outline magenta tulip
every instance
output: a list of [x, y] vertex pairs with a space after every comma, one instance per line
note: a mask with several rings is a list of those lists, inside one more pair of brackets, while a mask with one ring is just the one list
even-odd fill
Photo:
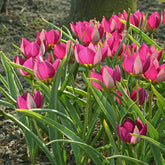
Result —
[[151, 64], [147, 71], [143, 74], [143, 76], [144, 78], [149, 80], [150, 82], [157, 83], [161, 82], [165, 80], [165, 64], [159, 65], [159, 64], [158, 60], [153, 58], [151, 62]]
[[146, 54], [144, 55], [140, 53], [134, 53], [130, 56], [124, 56], [122, 64], [124, 71], [125, 71], [134, 76], [137, 75], [141, 75], [149, 68], [150, 64], [151, 57], [148, 53], [146, 56]]
[[45, 37], [47, 42], [48, 48], [52, 49], [55, 44], [59, 43], [60, 40], [62, 35], [61, 36], [62, 33], [60, 31], [52, 29], [53, 30], [49, 30], [51, 31], [45, 33]]
[[[138, 9], [133, 15], [131, 12], [130, 17], [130, 23], [137, 27], [138, 27], [142, 28], [143, 22], [145, 18], [145, 14], [143, 12], [141, 13]], [[123, 15], [125, 19], [126, 20], [127, 20], [128, 14], [124, 9]]]
[[[139, 104], [140, 106], [144, 104], [145, 100], [147, 99], [147, 95], [146, 90], [140, 87], [138, 87], [139, 97]], [[138, 90], [134, 89], [131, 94], [130, 97], [134, 102], [137, 101], [137, 91]]]
[[[117, 51], [119, 47], [120, 43], [121, 45], [122, 38], [123, 38], [121, 34], [119, 34], [116, 30], [109, 39], [108, 39], [104, 42], [104, 46], [108, 46], [108, 55], [109, 57], [113, 57]], [[121, 58], [121, 55], [122, 57], [124, 51], [126, 47], [125, 43], [124, 42], [119, 52], [118, 53], [117, 57], [120, 58]]]
[[87, 45], [91, 42], [95, 44], [97, 44], [103, 36], [104, 32], [104, 28], [103, 27], [100, 23], [95, 20], [90, 20], [89, 22], [85, 21], [81, 22], [80, 21], [76, 23], [76, 25], [73, 24], [73, 21], [70, 25], [72, 31], [79, 39], [81, 41], [86, 45]]
[[130, 119], [127, 117], [124, 121], [122, 125], [120, 126], [117, 122], [117, 133], [120, 139], [126, 143], [133, 145], [137, 144], [141, 139], [137, 137], [130, 135], [133, 134], [137, 134], [146, 136], [147, 134], [148, 127], [147, 122], [144, 126], [143, 124], [139, 118], [137, 118], [136, 122], [134, 122]]
[[[119, 66], [116, 66], [114, 71], [112, 68], [111, 68], [107, 66], [103, 66], [98, 74], [97, 72], [96, 74], [95, 70], [93, 70], [90, 76], [90, 78], [94, 78], [98, 80], [102, 83], [104, 84], [107, 89], [114, 90], [116, 87], [116, 81], [120, 82], [121, 78], [121, 72]], [[98, 83], [91, 81], [94, 87], [98, 89], [101, 89], [102, 90], [101, 84], [100, 86]]]
[[60, 61], [58, 58], [53, 64], [49, 63], [48, 61], [36, 62], [34, 65], [34, 74], [36, 77], [38, 79], [45, 82], [46, 84], [50, 84], [53, 80], [55, 74], [58, 68]]
[[107, 54], [107, 49], [109, 49], [105, 46], [104, 48], [100, 48], [100, 46], [99, 45], [95, 46], [91, 43], [86, 47], [80, 44], [76, 44], [75, 47], [75, 58], [77, 62], [87, 67], [87, 68], [91, 68], [98, 64], [99, 63], [104, 60]]
[[108, 22], [104, 16], [101, 23], [103, 24], [104, 30], [105, 32], [112, 33], [115, 31], [118, 31], [119, 33], [123, 32], [123, 31], [125, 27], [125, 25], [119, 21], [119, 17], [120, 19], [124, 17], [120, 14], [119, 16], [115, 15], [112, 16], [109, 20]]
[[35, 57], [38, 55], [39, 55], [40, 51], [40, 48], [38, 44], [34, 42], [30, 42], [24, 38], [23, 37], [20, 45], [20, 47], [22, 51], [26, 57], [26, 58]]
[[17, 105], [19, 109], [29, 109], [40, 108], [42, 105], [43, 101], [43, 97], [40, 91], [38, 91], [34, 90], [34, 96], [30, 95], [32, 94], [26, 93], [25, 93], [21, 96], [17, 96]]
[[[31, 57], [26, 60], [25, 61], [22, 57], [18, 56], [15, 56], [14, 61], [15, 63], [23, 66], [29, 69], [33, 70], [34, 66], [34, 59]], [[25, 71], [19, 68], [17, 68], [17, 70], [20, 75], [25, 76], [31, 79], [33, 79], [33, 76], [28, 73]]]
[[158, 12], [155, 12], [149, 16], [146, 22], [145, 29], [146, 31], [153, 32], [154, 31], [160, 26], [161, 20], [160, 16]]

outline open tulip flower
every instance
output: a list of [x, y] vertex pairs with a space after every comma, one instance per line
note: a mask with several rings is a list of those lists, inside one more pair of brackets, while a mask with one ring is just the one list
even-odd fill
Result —
[[87, 68], [91, 68], [93, 67], [104, 60], [107, 54], [107, 48], [108, 50], [107, 46], [106, 46], [102, 48], [101, 49], [99, 45], [96, 46], [98, 47], [95, 46], [91, 43], [86, 47], [82, 45], [77, 43], [75, 46], [75, 58], [77, 62], [87, 67]]
[[[140, 87], [138, 87], [139, 97], [139, 106], [142, 106], [147, 98], [147, 94], [146, 90]], [[131, 94], [130, 95], [127, 89], [125, 89], [127, 94], [134, 102], [137, 101], [137, 90], [135, 89], [133, 90]], [[124, 106], [120, 99], [117, 97], [116, 98], [117, 102], [123, 106]], [[120, 91], [117, 90], [116, 93], [117, 94], [123, 98], [123, 97]]]
[[120, 126], [117, 122], [117, 133], [120, 139], [126, 143], [133, 145], [137, 144], [141, 139], [137, 137], [131, 135], [130, 133], [135, 134], [143, 135], [145, 136], [147, 135], [147, 131], [148, 127], [147, 122], [144, 126], [143, 124], [139, 118], [137, 118], [136, 122], [132, 121], [131, 119], [127, 117], [124, 121], [122, 125]]
[[150, 65], [151, 57], [148, 53], [147, 55], [145, 54], [146, 55], [139, 53], [134, 53], [130, 56], [124, 56], [122, 64], [124, 70], [130, 74], [134, 76], [138, 75], [138, 76], [143, 74], [149, 67]]
[[[98, 80], [102, 83], [104, 84], [107, 89], [114, 90], [116, 87], [116, 81], [120, 82], [121, 78], [121, 71], [118, 65], [117, 67], [116, 65], [115, 70], [114, 70], [111, 68], [107, 66], [103, 66], [98, 74], [97, 72], [96, 74], [95, 70], [93, 70], [90, 76], [90, 78], [94, 78]], [[97, 83], [92, 81], [93, 86], [98, 89], [101, 89], [102, 91], [102, 87]]]
[[158, 12], [154, 12], [154, 13], [150, 15], [147, 19], [145, 27], [145, 30], [151, 32], [155, 31], [160, 25], [161, 21], [161, 20], [160, 16]]
[[156, 48], [155, 47], [153, 44], [150, 48], [148, 45], [147, 45], [143, 43], [140, 48], [138, 52], [141, 54], [143, 54], [143, 58], [144, 57], [148, 54], [153, 58], [157, 59], [159, 62], [162, 56], [163, 50], [162, 48], [160, 51]]
[[22, 38], [22, 40], [20, 44], [20, 47], [26, 58], [28, 58], [33, 57], [33, 58], [37, 56], [37, 54], [38, 56], [40, 52], [40, 48], [39, 45], [35, 42], [30, 42], [24, 38]]
[[[130, 23], [137, 27], [138, 27], [142, 28], [143, 22], [145, 18], [145, 14], [143, 12], [141, 13], [138, 9], [133, 15], [131, 12], [130, 17]], [[127, 20], [128, 14], [124, 9], [123, 15], [125, 19], [126, 20]]]
[[34, 90], [34, 96], [33, 96], [30, 94], [29, 93], [25, 93], [21, 96], [17, 96], [17, 105], [19, 109], [27, 109], [40, 108], [42, 105], [43, 101], [43, 97], [40, 91], [38, 91]]
[[[104, 46], [108, 46], [108, 55], [109, 57], [113, 57], [117, 51], [119, 47], [119, 46], [121, 43], [123, 38], [121, 34], [116, 31], [115, 31], [109, 39], [107, 38], [108, 39], [104, 42]], [[119, 58], [121, 58], [126, 47], [125, 43], [124, 42], [117, 56]]]
[[112, 33], [115, 31], [118, 31], [119, 33], [123, 32], [123, 31], [125, 27], [125, 25], [119, 21], [119, 17], [120, 18], [122, 19], [123, 17], [124, 16], [120, 14], [120, 16], [114, 15], [109, 19], [109, 20], [108, 22], [104, 16], [101, 23], [103, 24], [104, 30], [105, 32]]
[[[25, 61], [22, 57], [18, 56], [15, 56], [14, 61], [15, 63], [23, 66], [32, 70], [33, 70], [34, 66], [34, 59], [31, 57], [26, 60]], [[33, 78], [32, 75], [31, 75], [25, 71], [19, 68], [17, 68], [17, 72], [18, 71], [20, 75], [25, 76], [31, 79]]]
[[43, 62], [36, 61], [34, 65], [34, 74], [38, 80], [40, 80], [46, 83], [46, 84], [50, 84], [53, 80], [55, 74], [58, 68], [60, 61], [58, 58], [57, 61], [56, 59], [52, 65], [50, 62], [46, 61], [41, 61]]
[[[70, 48], [71, 48], [71, 52], [70, 56], [73, 57], [74, 55], [74, 45], [69, 41], [71, 40], [67, 41], [67, 43], [66, 44], [62, 43], [61, 43], [54, 45], [54, 47], [53, 52], [56, 57], [60, 59], [63, 59], [67, 53], [68, 53]], [[73, 45], [70, 45], [71, 44]]]
[[165, 80], [165, 64], [159, 65], [159, 64], [158, 60], [153, 58], [151, 62], [151, 64], [147, 71], [143, 74], [143, 76], [144, 78], [149, 80], [149, 81], [153, 83], [157, 83], [161, 82]]
[[86, 46], [87, 45], [91, 42], [95, 44], [97, 44], [103, 36], [104, 32], [104, 28], [103, 28], [102, 24], [101, 24], [95, 20], [90, 20], [89, 22], [85, 21], [81, 22], [80, 21], [75, 24], [77, 25], [74, 25], [73, 21], [70, 25], [72, 31], [77, 37], [78, 35], [79, 40], [83, 42]]

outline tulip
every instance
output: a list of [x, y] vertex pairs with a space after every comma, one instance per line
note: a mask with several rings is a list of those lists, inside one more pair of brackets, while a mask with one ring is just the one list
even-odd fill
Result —
[[[130, 23], [137, 27], [143, 28], [142, 27], [142, 26], [145, 16], [145, 14], [140, 12], [138, 9], [133, 15], [131, 12], [130, 17]], [[124, 9], [123, 15], [125, 19], [126, 20], [127, 20], [128, 14]]]
[[26, 57], [26, 58], [35, 57], [38, 55], [39, 55], [40, 51], [40, 48], [38, 44], [34, 42], [30, 42], [24, 38], [23, 37], [20, 45], [20, 47], [22, 51]]
[[51, 29], [53, 30], [49, 30], [51, 31], [45, 33], [45, 37], [47, 42], [48, 48], [52, 49], [53, 48], [55, 44], [59, 43], [60, 40], [62, 35], [61, 36], [62, 33], [57, 30]]
[[[122, 40], [122, 36], [123, 35], [119, 34], [116, 30], [109, 39], [108, 39], [104, 42], [104, 46], [108, 46], [108, 55], [109, 57], [113, 57], [117, 51], [119, 47], [120, 43], [121, 45]], [[119, 51], [117, 56], [120, 58], [121, 58], [121, 55], [122, 57], [124, 51], [126, 47], [127, 46], [123, 43], [122, 47], [121, 47], [120, 51]]]
[[125, 142], [129, 144], [134, 145], [138, 143], [141, 139], [137, 137], [130, 135], [133, 134], [137, 134], [146, 136], [147, 135], [147, 131], [148, 127], [147, 122], [144, 126], [143, 124], [139, 118], [137, 118], [136, 122], [134, 122], [130, 119], [127, 117], [124, 121], [122, 125], [120, 126], [117, 122], [117, 133], [120, 139]]
[[153, 32], [154, 31], [160, 26], [161, 20], [160, 16], [158, 12], [155, 12], [149, 16], [146, 22], [145, 29], [146, 31]]
[[130, 74], [134, 76], [137, 75], [141, 75], [149, 68], [150, 64], [150, 60], [151, 58], [149, 54], [144, 56], [143, 54], [138, 53], [134, 53], [130, 56], [124, 56], [122, 64], [124, 70]]
[[140, 48], [138, 52], [141, 54], [143, 54], [144, 58], [145, 56], [145, 55], [149, 54], [152, 58], [156, 58], [159, 62], [162, 56], [163, 50], [162, 48], [159, 52], [157, 48], [156, 49], [154, 45], [153, 45], [150, 47], [147, 45], [143, 43]]
[[53, 52], [56, 57], [60, 59], [63, 59], [65, 56], [69, 51], [69, 49], [71, 49], [70, 52], [71, 50], [70, 55], [72, 58], [74, 54], [74, 48], [73, 44], [71, 45], [70, 46], [71, 42], [72, 41], [67, 41], [67, 43], [66, 44], [62, 43], [54, 45], [54, 47]]
[[[112, 68], [111, 68], [107, 66], [103, 66], [98, 74], [97, 72], [96, 74], [95, 70], [92, 71], [90, 77], [90, 78], [94, 78], [98, 80], [102, 83], [104, 84], [107, 89], [114, 90], [116, 87], [116, 81], [120, 82], [121, 78], [121, 72], [119, 66], [116, 66], [114, 71]], [[98, 84], [98, 83], [91, 81], [91, 82], [95, 88], [103, 90], [102, 89], [101, 85]]]
[[[15, 56], [14, 61], [15, 63], [23, 66], [32, 70], [33, 70], [34, 66], [34, 60], [31, 56], [29, 59], [25, 60], [21, 57], [19, 56]], [[33, 79], [33, 76], [28, 73], [25, 71], [19, 68], [17, 68], [18, 73], [23, 76], [25, 76], [31, 79]]]
[[[145, 100], [146, 98], [147, 100], [147, 95], [146, 90], [140, 87], [138, 87], [139, 97], [139, 106], [142, 106], [144, 104]], [[125, 89], [127, 94], [134, 102], [137, 101], [137, 90], [135, 89], [133, 90], [131, 94], [130, 95], [127, 89]], [[116, 96], [116, 98], [117, 102], [123, 106], [124, 106], [120, 99]], [[120, 91], [117, 90], [116, 93], [117, 94], [123, 98], [123, 97]]]
[[119, 18], [123, 18], [123, 17], [120, 13], [120, 16], [114, 15], [109, 19], [109, 20], [108, 22], [104, 16], [101, 23], [103, 24], [104, 30], [105, 32], [112, 33], [115, 31], [118, 31], [119, 33], [123, 32], [125, 25], [119, 21]]
[[47, 61], [37, 62], [34, 64], [34, 74], [36, 77], [38, 79], [45, 82], [46, 84], [50, 84], [53, 80], [55, 74], [58, 68], [60, 61], [58, 58], [56, 61], [55, 60], [53, 64], [52, 64]]
[[165, 80], [165, 64], [159, 65], [159, 64], [158, 60], [153, 58], [151, 62], [151, 64], [147, 71], [143, 74], [143, 76], [144, 78], [149, 80], [149, 81], [153, 83], [157, 83], [161, 82]]
[[95, 44], [97, 44], [103, 36], [104, 32], [104, 28], [103, 27], [100, 23], [95, 20], [90, 20], [89, 22], [85, 21], [81, 22], [80, 21], [76, 23], [76, 25], [73, 24], [73, 21], [70, 25], [72, 31], [79, 39], [81, 41], [86, 45], [87, 45], [91, 42]]
[[87, 47], [86, 47], [82, 45], [77, 43], [75, 46], [75, 58], [77, 62], [87, 67], [87, 68], [91, 68], [93, 67], [104, 60], [107, 54], [107, 49], [109, 49], [105, 46], [104, 48], [99, 48], [101, 47], [99, 46], [98, 44], [96, 48], [91, 42]]
[[34, 96], [33, 96], [30, 94], [29, 93], [25, 93], [21, 96], [17, 96], [17, 105], [19, 109], [27, 109], [40, 108], [42, 105], [43, 101], [43, 97], [40, 91], [38, 91], [34, 90]]
[[[144, 104], [145, 100], [146, 98], [147, 100], [147, 95], [146, 90], [140, 87], [138, 87], [139, 97], [139, 104], [140, 106]], [[134, 89], [131, 94], [130, 97], [134, 102], [137, 101], [137, 89]]]

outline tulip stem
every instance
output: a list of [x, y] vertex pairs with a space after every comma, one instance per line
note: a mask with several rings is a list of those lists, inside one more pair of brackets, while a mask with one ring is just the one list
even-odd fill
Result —
[[139, 93], [138, 86], [139, 88], [138, 82], [138, 78], [136, 81], [136, 93], [137, 97], [136, 98], [137, 105], [139, 108]]
[[52, 50], [50, 50], [51, 60], [52, 58], [52, 62], [53, 64], [55, 60], [53, 54]]
[[[135, 148], [135, 146], [133, 146], [133, 150], [135, 159], [137, 159], [137, 154]], [[136, 164], [137, 165], [138, 165], [137, 161]]]
[[151, 89], [149, 97], [149, 111], [148, 109], [149, 115], [149, 123], [151, 121], [152, 117], [152, 104], [153, 94], [153, 90]]
[[[91, 118], [92, 113], [91, 110], [91, 97], [90, 84], [89, 83], [91, 82], [89, 82], [87, 88], [87, 101], [85, 114], [84, 125], [83, 135], [85, 139], [85, 137], [86, 133], [85, 135], [88, 125], [89, 125], [88, 121], [89, 123], [89, 116]], [[89, 68], [88, 71], [88, 77], [90, 77], [91, 70]]]

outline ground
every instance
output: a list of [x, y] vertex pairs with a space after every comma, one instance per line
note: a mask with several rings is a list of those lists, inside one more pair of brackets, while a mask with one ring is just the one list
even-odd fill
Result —
[[[34, 0], [32, 5], [28, 0], [13, 0], [15, 1], [10, 0], [8, 7], [8, 14], [4, 13], [0, 14], [0, 51], [2, 51], [12, 60], [17, 53], [16, 49], [12, 45], [13, 43], [19, 46], [22, 36], [30, 41], [34, 41], [37, 31], [41, 31], [43, 29], [50, 30], [48, 29], [52, 28], [42, 21], [41, 18], [42, 17], [60, 27], [65, 23], [69, 15], [70, 5], [71, 0]], [[0, 165], [28, 164], [30, 164], [29, 160], [27, 156], [27, 150], [24, 137], [22, 131], [10, 120], [6, 119], [2, 116], [0, 116]], [[165, 3], [160, 4], [155, 0], [137, 0], [137, 8], [141, 11], [148, 12], [149, 14], [157, 11], [161, 13], [165, 7]], [[165, 25], [160, 25], [162, 26], [158, 29], [154, 35], [155, 40], [160, 46], [164, 47], [165, 43]], [[43, 165], [50, 164], [48, 160], [43, 155], [42, 151], [37, 158], [37, 164]], [[5, 75], [2, 69], [4, 68], [0, 67], [0, 74]], [[5, 111], [10, 112], [10, 109], [5, 109]], [[4, 109], [4, 106], [0, 106], [1, 109]], [[0, 96], [2, 99], [2, 95], [0, 92]]]

